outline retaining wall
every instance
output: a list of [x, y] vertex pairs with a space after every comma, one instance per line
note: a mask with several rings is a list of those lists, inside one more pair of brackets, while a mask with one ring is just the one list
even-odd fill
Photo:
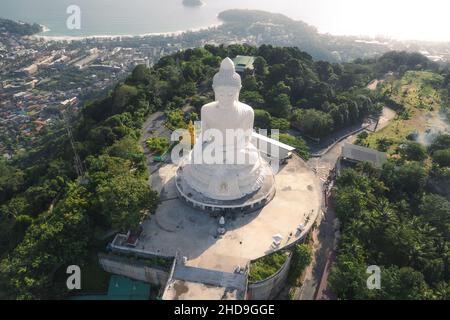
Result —
[[99, 262], [105, 271], [111, 273], [125, 276], [129, 278], [153, 284], [153, 285], [160, 286], [164, 287], [166, 284], [169, 277], [169, 273], [161, 269], [154, 267], [150, 267], [139, 261], [135, 261], [128, 259], [111, 255], [99, 254]]
[[287, 278], [289, 271], [292, 259], [292, 252], [284, 264], [277, 273], [265, 280], [259, 282], [253, 283], [249, 283], [248, 286], [247, 299], [252, 300], [270, 300], [276, 297], [283, 287]]

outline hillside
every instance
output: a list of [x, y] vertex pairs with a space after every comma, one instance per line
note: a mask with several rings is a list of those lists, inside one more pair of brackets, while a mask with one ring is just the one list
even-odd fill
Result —
[[391, 39], [379, 38], [375, 39], [363, 36], [339, 36], [319, 33], [316, 28], [301, 21], [297, 21], [281, 14], [276, 14], [263, 11], [234, 9], [222, 12], [218, 17], [227, 23], [219, 28], [236, 35], [246, 37], [255, 37], [256, 45], [267, 44], [278, 46], [293, 46], [307, 52], [316, 60], [324, 60], [332, 62], [347, 62], [360, 58], [364, 59], [376, 57], [393, 50], [413, 52], [424, 52], [431, 57], [446, 61], [450, 60], [450, 43], [437, 43], [418, 41], [398, 41]]
[[0, 32], [6, 32], [17, 35], [22, 36], [32, 35], [43, 31], [42, 27], [38, 24], [34, 23], [35, 24], [30, 24], [22, 22], [18, 22], [6, 19], [4, 19], [0, 18]]
[[240, 10], [236, 9], [225, 11], [219, 14], [219, 18], [225, 22], [224, 28], [239, 36], [252, 35], [256, 35], [260, 37], [260, 42], [280, 46], [298, 46], [301, 50], [309, 53], [316, 59], [320, 60], [335, 61], [340, 60], [324, 43], [323, 39], [314, 27], [310, 26], [303, 22], [299, 21], [295, 21], [281, 14], [275, 14], [263, 11], [253, 10]]
[[[368, 146], [395, 153], [396, 147], [408, 138], [416, 139], [426, 146], [428, 146], [439, 131], [449, 131], [449, 126], [444, 119], [447, 112], [446, 95], [446, 90], [443, 92], [444, 76], [428, 71], [408, 71], [400, 79], [390, 78], [381, 85], [379, 89], [381, 95], [388, 95], [394, 108], [397, 108], [398, 116], [390, 125], [375, 134], [370, 135], [366, 142]], [[388, 145], [386, 148], [380, 147], [380, 144]]]
[[[243, 85], [241, 99], [255, 107], [256, 127], [281, 129], [283, 140], [296, 145], [301, 156], [307, 158], [308, 150], [302, 138], [306, 136], [322, 137], [358, 122], [368, 115], [378, 113], [383, 98], [366, 89], [367, 84], [381, 71], [389, 67], [395, 57], [397, 69], [436, 72], [424, 57], [402, 53], [391, 54], [376, 60], [360, 61], [343, 65], [314, 60], [310, 55], [295, 48], [283, 48], [264, 45], [258, 48], [244, 45], [218, 46], [207, 45], [203, 48], [185, 50], [163, 58], [151, 70], [141, 65], [106, 97], [86, 104], [79, 115], [75, 115], [71, 125], [75, 142], [74, 147], [81, 161], [83, 176], [79, 178], [74, 168], [74, 153], [62, 123], [43, 129], [38, 142], [30, 152], [9, 161], [0, 160], [0, 290], [12, 298], [28, 299], [65, 297], [68, 293], [56, 276], [66, 265], [77, 264], [91, 271], [98, 267], [95, 257], [95, 250], [105, 250], [100, 246], [94, 245], [108, 230], [125, 231], [136, 229], [143, 218], [154, 212], [159, 202], [158, 195], [149, 187], [146, 158], [139, 142], [144, 121], [155, 111], [164, 111], [168, 119], [166, 126], [172, 128], [185, 126], [188, 120], [197, 118], [202, 105], [214, 99], [210, 81], [225, 56], [233, 57], [239, 54], [256, 56], [255, 73], [248, 72], [242, 77]], [[190, 105], [195, 110], [185, 113], [181, 110]], [[97, 278], [91, 274], [87, 278]]]
[[[400, 66], [401, 71], [385, 78], [378, 86], [377, 91], [381, 101], [396, 110], [397, 117], [377, 133], [360, 134], [356, 143], [386, 152], [389, 156], [388, 162], [379, 170], [366, 165], [344, 171], [337, 181], [335, 192], [335, 209], [340, 221], [342, 234], [337, 253], [337, 260], [332, 269], [330, 280], [332, 289], [340, 299], [387, 299], [391, 300], [430, 299], [448, 300], [450, 296], [450, 266], [449, 253], [450, 205], [450, 122], [448, 117], [450, 92], [449, 75], [418, 68], [407, 69]], [[377, 265], [381, 273], [381, 290], [368, 290], [366, 268], [371, 265]]]

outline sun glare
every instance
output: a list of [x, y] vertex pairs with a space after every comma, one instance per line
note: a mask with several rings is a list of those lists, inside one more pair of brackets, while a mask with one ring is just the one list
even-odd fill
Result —
[[450, 9], [450, 1], [444, 0], [380, 0], [376, 1], [348, 0], [280, 0], [275, 9], [272, 1], [263, 0], [258, 2], [258, 6], [283, 13], [293, 18], [301, 20], [318, 27], [321, 32], [343, 35], [357, 35], [384, 36], [397, 39], [408, 40], [450, 41], [450, 20], [448, 16]]

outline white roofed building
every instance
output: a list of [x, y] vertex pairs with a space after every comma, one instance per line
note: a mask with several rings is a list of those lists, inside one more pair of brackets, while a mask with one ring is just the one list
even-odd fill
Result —
[[280, 163], [291, 157], [293, 153], [296, 149], [293, 147], [283, 143], [279, 141], [258, 133], [253, 132], [252, 139], [253, 139], [253, 143], [258, 149], [261, 155], [271, 164], [274, 159]]

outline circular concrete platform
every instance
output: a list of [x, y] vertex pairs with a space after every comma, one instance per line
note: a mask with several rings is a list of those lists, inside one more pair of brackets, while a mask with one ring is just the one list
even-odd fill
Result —
[[[248, 214], [225, 214], [225, 225], [226, 233], [222, 236], [218, 236], [219, 221], [221, 214], [207, 213], [199, 209], [195, 209], [188, 205], [178, 197], [175, 185], [177, 166], [169, 164], [159, 170], [152, 175], [152, 186], [163, 194], [163, 202], [158, 208], [155, 214], [145, 221], [143, 226], [145, 235], [141, 238], [137, 249], [154, 254], [171, 257], [175, 256], [177, 252], [189, 259], [188, 266], [201, 267], [229, 272], [233, 272], [236, 265], [244, 265], [248, 261], [258, 258], [302, 240], [309, 232], [322, 208], [322, 187], [320, 179], [302, 159], [295, 156], [275, 174], [276, 193], [271, 201], [260, 209]], [[283, 238], [279, 246], [273, 246], [273, 235], [281, 235]]]
[[264, 182], [260, 189], [252, 194], [236, 200], [217, 200], [206, 197], [192, 188], [183, 178], [182, 173], [182, 166], [177, 171], [175, 179], [176, 188], [180, 197], [185, 203], [193, 208], [207, 212], [214, 213], [214, 212], [223, 214], [228, 213], [250, 213], [259, 209], [260, 209], [269, 203], [274, 197], [276, 192], [275, 177], [272, 175], [268, 175], [264, 176]]

